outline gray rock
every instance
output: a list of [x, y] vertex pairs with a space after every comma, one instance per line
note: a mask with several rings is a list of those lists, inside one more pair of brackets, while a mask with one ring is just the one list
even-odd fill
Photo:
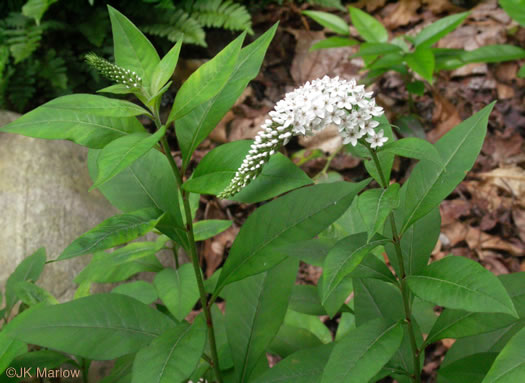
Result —
[[[0, 133], [0, 223], [0, 289], [2, 290], [9, 275], [21, 261], [42, 246], [46, 247], [48, 259], [55, 259], [75, 238], [117, 212], [97, 190], [87, 193], [91, 183], [87, 168], [87, 149], [67, 141], [55, 141], [36, 139], [13, 134]], [[73, 281], [76, 275], [89, 261], [90, 256], [83, 256], [70, 260], [47, 264], [38, 284], [51, 292], [61, 301], [72, 299], [76, 286]], [[13, 113], [0, 111], [0, 127], [19, 116]]]

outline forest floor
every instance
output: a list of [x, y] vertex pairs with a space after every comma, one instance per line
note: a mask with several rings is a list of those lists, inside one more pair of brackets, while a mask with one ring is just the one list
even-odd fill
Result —
[[[509, 62], [500, 64], [471, 64], [456, 70], [437, 73], [432, 91], [428, 89], [423, 96], [415, 96], [412, 108], [401, 75], [392, 71], [388, 72], [371, 86], [379, 105], [384, 106], [389, 121], [401, 127], [400, 137], [409, 135], [425, 137], [433, 143], [456, 125], [492, 101], [498, 101], [490, 117], [488, 133], [481, 154], [465, 179], [440, 207], [442, 222], [440, 238], [432, 253], [432, 259], [437, 260], [451, 253], [474, 259], [496, 275], [525, 271], [525, 154], [524, 148], [525, 126], [525, 79], [518, 79], [516, 75], [521, 63]], [[362, 60], [348, 57], [359, 50], [357, 46], [309, 52], [309, 46], [328, 35], [316, 23], [301, 16], [299, 6], [268, 6], [254, 16], [254, 28], [257, 36], [279, 20], [280, 26], [267, 54], [259, 75], [248, 87], [234, 107], [196, 152], [192, 167], [211, 149], [220, 144], [241, 139], [252, 139], [274, 104], [288, 92], [308, 81], [325, 75], [359, 79], [364, 77]], [[431, 22], [458, 11], [470, 10], [471, 14], [461, 26], [438, 42], [438, 47], [471, 49], [490, 44], [510, 44], [525, 47], [525, 29], [517, 27], [494, 0], [463, 8], [454, 5], [457, 1], [402, 0], [397, 2], [382, 0], [361, 0], [359, 6], [383, 22], [392, 38], [399, 34], [414, 34]], [[362, 180], [366, 174], [362, 161], [343, 151], [335, 155], [328, 167], [328, 172], [322, 172], [328, 159], [341, 145], [337, 132], [326, 130], [316, 137], [294, 140], [286, 146], [286, 153], [311, 177], [341, 177], [348, 181]], [[232, 219], [235, 223], [229, 230], [201, 244], [202, 262], [208, 277], [222, 264], [241, 225], [256, 207], [203, 196], [198, 214], [200, 219]], [[427, 382], [435, 382], [435, 372], [452, 341], [444, 340], [427, 352], [424, 370]], [[413, 161], [401, 160], [394, 163], [393, 179], [401, 183], [405, 181], [414, 165]], [[315, 284], [320, 276], [320, 269], [303, 263], [298, 283]], [[200, 60], [185, 59], [183, 65], [189, 73], [200, 64]], [[351, 27], [351, 34], [357, 37], [356, 31]], [[348, 18], [343, 12], [340, 16]]]

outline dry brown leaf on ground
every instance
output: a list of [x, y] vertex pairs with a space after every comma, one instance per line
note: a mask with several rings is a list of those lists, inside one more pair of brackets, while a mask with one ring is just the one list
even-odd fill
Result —
[[520, 236], [521, 241], [525, 243], [525, 210], [517, 208], [513, 209], [512, 210], [512, 216], [513, 220], [518, 232], [519, 238]]
[[342, 144], [342, 139], [339, 133], [338, 128], [334, 125], [330, 125], [320, 132], [312, 136], [299, 136], [299, 144], [308, 149], [319, 149], [325, 152], [332, 153], [339, 149]]
[[352, 6], [358, 8], [362, 8], [366, 7], [366, 10], [369, 14], [379, 8], [384, 6], [386, 2], [386, 0], [360, 0], [353, 4], [352, 5]]
[[459, 11], [462, 9], [457, 6], [453, 4], [452, 4], [450, 0], [422, 0], [422, 3], [433, 13], [437, 15], [446, 12], [454, 12]]
[[497, 131], [492, 134], [489, 139], [484, 140], [483, 149], [482, 148], [483, 153], [490, 157], [495, 165], [499, 164], [500, 166], [509, 163], [514, 163], [511, 160], [513, 157], [522, 153], [522, 147], [524, 140], [522, 136], [513, 128], [508, 128], [502, 133]]
[[488, 234], [474, 227], [469, 227], [465, 239], [470, 249], [475, 250], [481, 259], [491, 254], [484, 251], [485, 250], [497, 250], [507, 252], [515, 256], [525, 256], [524, 249], [507, 241], [506, 241], [499, 237]]
[[469, 201], [462, 199], [456, 199], [452, 200], [447, 200], [443, 201], [440, 205], [440, 211], [442, 223], [443, 226], [454, 223], [461, 217], [468, 216], [471, 210], [471, 204]]
[[325, 49], [310, 52], [309, 49], [315, 42], [325, 39], [325, 34], [321, 31], [307, 31], [288, 28], [286, 30], [294, 36], [297, 42], [295, 50], [295, 56], [292, 62], [290, 73], [296, 84], [302, 84], [307, 81], [322, 77], [326, 75], [333, 76], [339, 76], [346, 79], [357, 78], [360, 67], [355, 65], [349, 60], [349, 56], [357, 51], [357, 46]]
[[432, 91], [435, 105], [432, 120], [437, 126], [428, 133], [428, 140], [434, 143], [450, 130], [462, 121], [458, 111], [456, 107], [446, 99], [437, 91]]
[[390, 29], [394, 29], [421, 20], [422, 16], [417, 12], [421, 5], [420, 0], [400, 0], [397, 2], [386, 6], [383, 13], [384, 19], [384, 25]]
[[447, 225], [442, 226], [441, 230], [446, 240], [442, 242], [444, 246], [446, 242], [446, 247], [453, 247], [459, 243], [465, 240], [469, 229], [469, 225], [465, 223], [461, 222], [454, 222]]
[[523, 207], [525, 207], [525, 171], [522, 167], [515, 166], [509, 167], [501, 167], [485, 173], [479, 173], [476, 175], [483, 179], [490, 184], [495, 186], [512, 194], [513, 198], [515, 198], [517, 203]]

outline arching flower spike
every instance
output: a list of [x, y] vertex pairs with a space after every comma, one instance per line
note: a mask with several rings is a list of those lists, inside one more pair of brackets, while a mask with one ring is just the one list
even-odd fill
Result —
[[382, 132], [377, 133], [373, 130], [380, 124], [372, 118], [383, 114], [383, 109], [376, 105], [371, 92], [365, 92], [364, 85], [356, 85], [355, 80], [350, 81], [326, 77], [312, 81], [289, 93], [277, 103], [273, 111], [269, 113], [270, 118], [264, 122], [241, 166], [228, 186], [218, 197], [227, 198], [237, 193], [245, 187], [261, 172], [263, 166], [278, 149], [289, 141], [292, 136], [303, 135], [313, 135], [331, 124], [337, 125], [344, 144], [350, 143], [355, 146], [358, 140], [366, 136], [373, 148], [382, 146], [387, 139]]

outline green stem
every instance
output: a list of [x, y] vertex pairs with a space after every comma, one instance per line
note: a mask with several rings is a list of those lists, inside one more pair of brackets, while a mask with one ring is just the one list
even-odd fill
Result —
[[[420, 352], [418, 349], [415, 336], [415, 330], [411, 318], [411, 312], [409, 291], [406, 282], [406, 274], [399, 237], [393, 213], [390, 213], [389, 217], [393, 238], [397, 262], [399, 266], [399, 275], [397, 275], [398, 280], [403, 302], [405, 316], [412, 353], [414, 368], [413, 374], [411, 376], [412, 382], [421, 383], [420, 362], [419, 358]], [[368, 148], [371, 154], [372, 158], [380, 176], [383, 186], [386, 190], [388, 184], [383, 172], [376, 152], [370, 148]]]
[[[218, 383], [222, 382], [220, 371], [215, 335], [211, 313], [207, 300], [207, 293], [204, 286], [204, 282], [198, 256], [194, 235], [191, 210], [188, 197], [188, 193], [182, 190], [182, 177], [173, 157], [166, 137], [161, 138], [161, 144], [165, 154], [169, 162], [176, 180], [178, 190], [182, 193], [182, 197], [186, 222], [186, 233], [188, 241], [189, 250], [194, 270], [196, 277], [200, 295], [200, 300], [205, 317], [208, 329], [208, 335], [212, 357], [212, 363]], [[161, 126], [160, 119], [156, 113], [154, 118], [158, 130]]]
[[336, 156], [341, 150], [341, 149], [345, 147], [343, 145], [338, 148], [331, 154], [329, 156], [327, 159], [327, 161], [323, 168], [315, 177], [316, 178], [326, 174], [331, 164], [331, 163]]

